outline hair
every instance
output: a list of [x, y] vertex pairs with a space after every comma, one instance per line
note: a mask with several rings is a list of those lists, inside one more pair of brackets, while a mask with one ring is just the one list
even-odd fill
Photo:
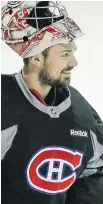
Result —
[[24, 58], [23, 60], [25, 68], [26, 67], [28, 67], [29, 61], [29, 56], [28, 58]]
[[[28, 70], [29, 61], [30, 57], [26, 58], [23, 59], [24, 65], [24, 72], [27, 72]], [[42, 53], [45, 59], [47, 58], [49, 50], [50, 50], [50, 46], [49, 48], [46, 48]]]

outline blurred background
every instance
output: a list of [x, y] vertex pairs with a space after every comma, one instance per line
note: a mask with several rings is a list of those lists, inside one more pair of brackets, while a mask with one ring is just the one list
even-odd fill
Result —
[[[67, 8], [69, 16], [75, 20], [85, 34], [82, 38], [76, 40], [76, 43], [78, 48], [75, 54], [76, 57], [78, 62], [78, 66], [72, 71], [72, 76], [71, 85], [80, 91], [80, 92], [88, 101], [95, 109], [103, 120], [103, 2], [101, 1], [63, 1], [64, 6]], [[4, 73], [9, 74], [18, 72], [21, 68], [22, 68], [23, 64], [22, 58], [12, 51], [5, 43], [1, 41], [1, 72]], [[5, 4], [4, 0], [1, 5]]]

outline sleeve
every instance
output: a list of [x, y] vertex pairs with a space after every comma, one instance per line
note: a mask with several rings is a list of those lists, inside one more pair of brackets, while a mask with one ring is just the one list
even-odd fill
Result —
[[86, 168], [82, 174], [81, 173], [80, 178], [86, 176], [93, 175], [91, 174], [98, 173], [96, 172], [101, 170], [98, 170], [103, 168], [103, 123], [97, 112], [94, 109], [82, 95], [77, 90], [72, 87], [69, 87], [71, 94], [72, 108], [75, 118], [76, 121], [79, 121], [79, 123], [87, 127], [90, 132], [91, 139], [92, 143], [93, 151], [93, 155], [91, 159], [89, 160]]
[[95, 127], [94, 130], [95, 130], [94, 132], [90, 130], [91, 139], [92, 141], [93, 151], [94, 155], [93, 156], [88, 163], [86, 168], [80, 177], [87, 176], [94, 174], [102, 174], [103, 176], [103, 123], [101, 119], [95, 110], [90, 106], [90, 107], [92, 114], [94, 126]]
[[14, 108], [13, 109], [14, 104], [13, 106], [14, 103], [12, 99], [12, 94], [10, 93], [15, 93], [12, 91], [15, 85], [14, 83], [13, 85], [12, 75], [1, 75], [1, 160], [3, 160], [8, 152], [12, 145], [12, 143], [17, 133], [18, 127], [18, 123], [16, 115], [16, 112]]
[[80, 177], [69, 190], [68, 190], [65, 204], [103, 204], [103, 123], [96, 111], [90, 106], [91, 111], [95, 128], [93, 129], [96, 131], [90, 131], [91, 135], [92, 142], [93, 146], [94, 154], [90, 161], [88, 163], [86, 168]]
[[[75, 109], [75, 113], [76, 111], [78, 115], [82, 113], [86, 115], [87, 114], [87, 110], [89, 110], [88, 113], [90, 116], [91, 120], [90, 120], [92, 124], [89, 123], [89, 117], [87, 121], [89, 125], [87, 126], [92, 127], [94, 127], [89, 129], [91, 129], [90, 132], [93, 148], [93, 156], [89, 161], [86, 168], [82, 173], [82, 174], [79, 178], [74, 184], [67, 192], [67, 194], [65, 204], [103, 204], [103, 123], [101, 119], [97, 113], [94, 109], [79, 93], [74, 90], [71, 92], [75, 91], [73, 92], [75, 93], [71, 95], [74, 96], [74, 102], [76, 97], [76, 101], [77, 100], [79, 108]], [[82, 107], [83, 107], [81, 112], [80, 112], [81, 108]], [[88, 107], [89, 108], [84, 108], [84, 107]], [[84, 102], [84, 104], [82, 103], [80, 102]], [[86, 106], [84, 106], [85, 105], [86, 103]]]
[[15, 125], [13, 126], [1, 131], [1, 160], [3, 160], [6, 154], [9, 150], [12, 145], [12, 143], [14, 139], [17, 132], [18, 126], [19, 125]]

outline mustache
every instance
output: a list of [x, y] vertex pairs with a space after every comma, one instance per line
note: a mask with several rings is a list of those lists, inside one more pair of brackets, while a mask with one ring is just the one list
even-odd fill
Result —
[[68, 67], [68, 68], [61, 70], [64, 71], [71, 71], [73, 69], [73, 65], [72, 67]]

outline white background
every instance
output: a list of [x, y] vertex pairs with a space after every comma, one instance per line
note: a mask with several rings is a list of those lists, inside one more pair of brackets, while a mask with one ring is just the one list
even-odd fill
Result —
[[[82, 38], [78, 39], [76, 42], [78, 49], [75, 54], [77, 58], [78, 62], [78, 66], [72, 71], [72, 78], [71, 85], [73, 86], [80, 91], [85, 98], [86, 98], [99, 114], [103, 121], [103, 2], [101, 1], [67, 1], [62, 3], [66, 6], [70, 17], [72, 17], [81, 28], [85, 34]], [[1, 72], [4, 73], [8, 73], [8, 74], [17, 72], [21, 69], [23, 65], [22, 58], [20, 57], [6, 45], [2, 42], [1, 43], [1, 47], [2, 55], [1, 53], [2, 61], [2, 67]]]

